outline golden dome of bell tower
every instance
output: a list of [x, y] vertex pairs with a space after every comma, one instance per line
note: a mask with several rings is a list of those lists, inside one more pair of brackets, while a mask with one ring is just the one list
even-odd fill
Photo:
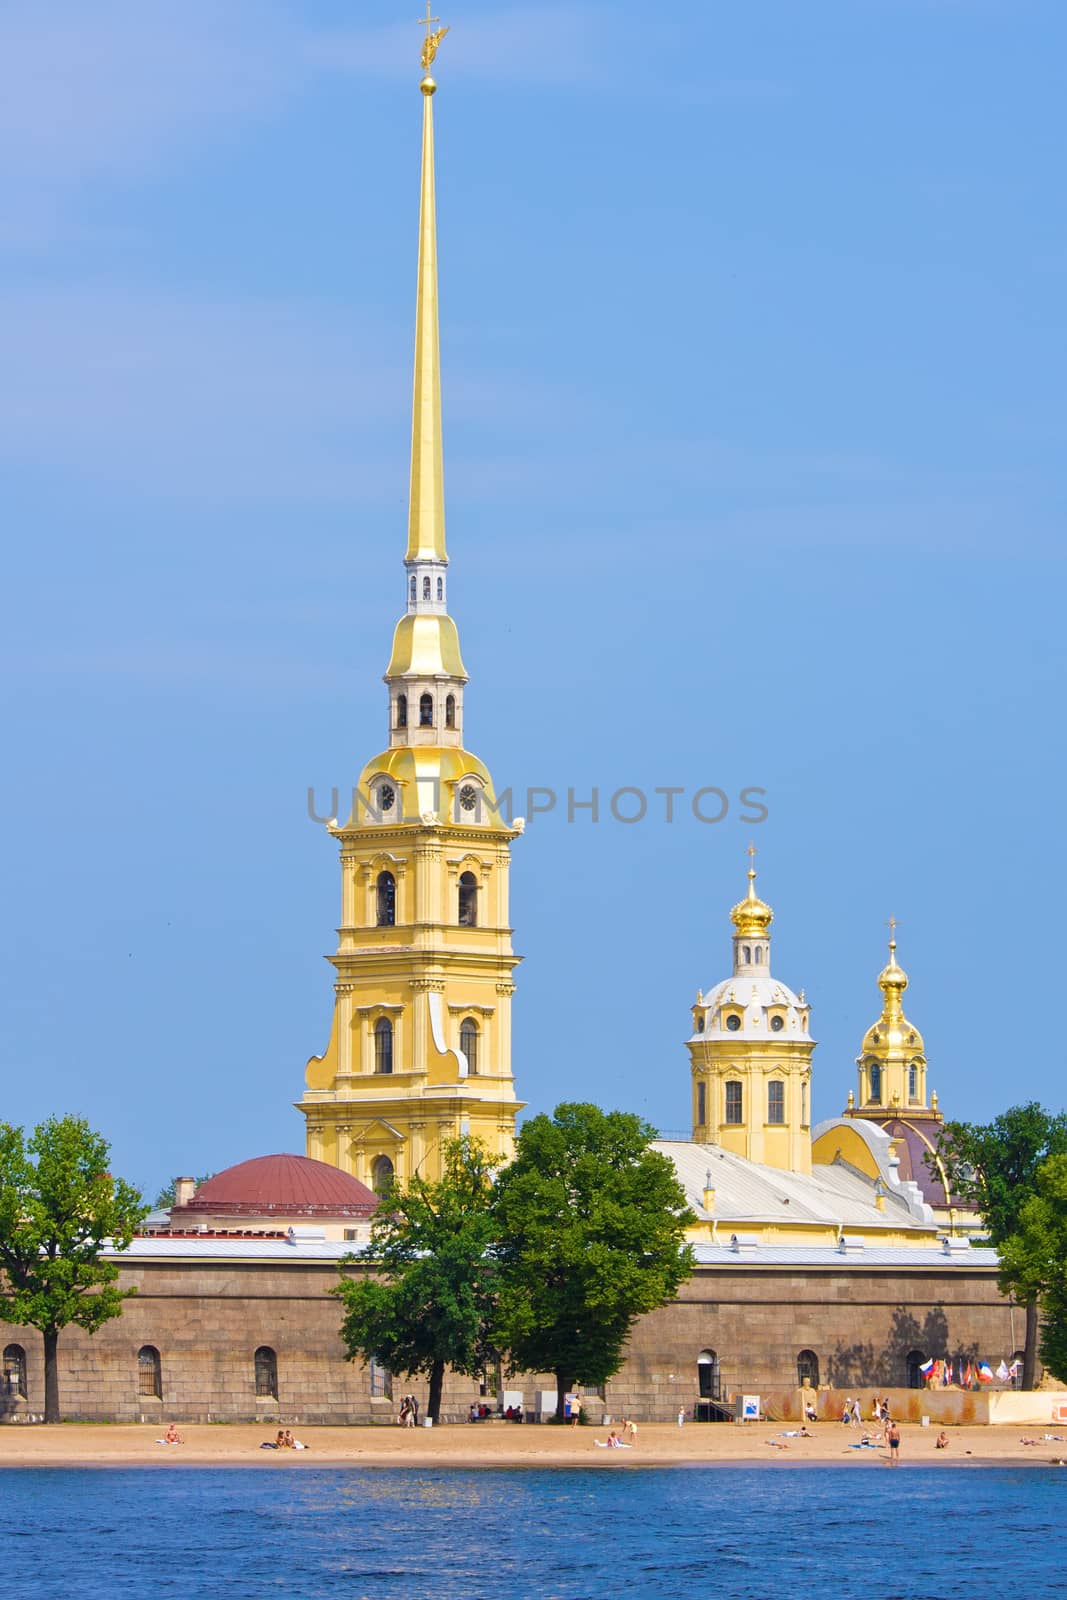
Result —
[[896, 919], [890, 918], [889, 960], [879, 975], [878, 984], [883, 996], [881, 1017], [866, 1031], [857, 1063], [859, 1074], [859, 1104], [850, 1108], [857, 1116], [868, 1117], [879, 1112], [928, 1112], [926, 1082], [927, 1066], [922, 1035], [904, 1014], [903, 996], [910, 980], [897, 961]]
[[433, 32], [428, 10], [421, 85], [423, 120], [409, 523], [405, 567], [405, 612], [396, 626], [388, 669], [389, 743], [363, 769], [348, 820], [329, 824], [341, 852], [342, 897], [332, 1033], [325, 1053], [309, 1060], [303, 1101], [308, 1157], [331, 1162], [382, 1193], [395, 1178], [439, 1177], [444, 1140], [468, 1134], [504, 1158], [512, 1155], [517, 1102], [511, 1068], [511, 1002], [514, 966], [508, 908], [509, 843], [523, 830], [502, 818], [487, 767], [464, 747], [464, 692], [468, 681], [455, 624], [448, 611], [443, 478], [432, 98], [437, 86], [429, 71], [446, 28]]
[[733, 929], [733, 973], [706, 993], [700, 992], [692, 1009], [693, 1031], [688, 1041], [692, 1080], [693, 1140], [716, 1144], [758, 1163], [805, 1174], [811, 1173], [810, 1075], [814, 1041], [810, 1035], [810, 1009], [801, 990], [799, 996], [770, 974], [772, 908], [756, 894], [755, 850], [751, 846], [747, 894], [730, 912]]

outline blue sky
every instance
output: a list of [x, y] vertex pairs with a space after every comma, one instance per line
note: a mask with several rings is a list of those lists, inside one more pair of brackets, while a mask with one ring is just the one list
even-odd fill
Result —
[[[467, 739], [503, 787], [549, 786], [562, 798], [514, 847], [515, 1071], [533, 1111], [579, 1094], [679, 1129], [687, 1120], [688, 1005], [729, 968], [729, 907], [743, 890], [748, 838], [760, 846], [760, 888], [776, 908], [774, 970], [813, 1001], [815, 1114], [836, 1114], [852, 1084], [892, 912], [942, 1108], [977, 1119], [1030, 1096], [1061, 1107], [1064, 413], [1063, 6], [1031, 0], [753, 0], [743, 6], [507, 5], [463, 0], [439, 57], [436, 109], [451, 596], [469, 671]], [[147, 1185], [303, 1142], [297, 1100], [307, 1057], [326, 1044], [339, 887], [334, 845], [307, 817], [306, 789], [348, 785], [385, 738], [384, 664], [402, 598], [419, 138], [417, 7], [376, 0], [9, 2], [0, 14], [0, 520], [3, 530], [2, 1115], [19, 1123], [77, 1109], [113, 1140], [116, 1169]], [[716, 826], [654, 800], [642, 824], [615, 823], [606, 802], [617, 788], [723, 788], [732, 807]], [[565, 795], [597, 786], [603, 816], [566, 823]], [[747, 784], [767, 790], [768, 820], [745, 825], [736, 798]]]

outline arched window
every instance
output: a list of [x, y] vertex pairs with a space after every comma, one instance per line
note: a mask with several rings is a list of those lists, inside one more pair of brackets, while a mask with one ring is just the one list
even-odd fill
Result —
[[702, 1351], [698, 1357], [698, 1393], [700, 1398], [718, 1401], [721, 1397], [721, 1386], [719, 1360], [715, 1351], [707, 1349]]
[[434, 722], [432, 697], [429, 693], [425, 693], [420, 696], [419, 709], [419, 725], [425, 727], [432, 727]]
[[257, 1398], [265, 1398], [278, 1399], [278, 1383], [277, 1356], [272, 1348], [264, 1346], [256, 1349], [254, 1359], [255, 1392]]
[[701, 1033], [705, 1032], [705, 1017], [703, 1013], [696, 1019], [696, 1032]]
[[23, 1346], [16, 1344], [8, 1344], [3, 1351], [3, 1369], [4, 1389], [7, 1397], [28, 1399], [26, 1354]]
[[394, 1180], [394, 1167], [390, 1158], [384, 1155], [380, 1155], [372, 1162], [372, 1186], [376, 1194], [383, 1198], [388, 1196], [392, 1188]]
[[446, 727], [451, 729], [455, 727], [455, 716], [456, 704], [454, 695], [450, 694], [446, 697], [445, 716], [445, 723]]
[[918, 1099], [918, 1067], [913, 1063], [909, 1068], [908, 1079], [908, 1088], [909, 1100], [914, 1101]]
[[921, 1369], [926, 1360], [925, 1354], [918, 1350], [911, 1350], [906, 1357], [906, 1386], [910, 1389], [922, 1389], [925, 1381]]
[[755, 960], [757, 964], [763, 964], [765, 958], [764, 949], [762, 946], [755, 946]]
[[393, 1024], [387, 1017], [380, 1017], [375, 1025], [374, 1034], [375, 1056], [375, 1073], [391, 1074], [393, 1070]]
[[394, 875], [388, 871], [382, 871], [377, 878], [377, 914], [376, 918], [378, 926], [395, 926], [396, 906], [396, 884]]
[[743, 958], [746, 963], [751, 963], [751, 947], [746, 945], [743, 948]]
[[769, 1124], [785, 1124], [785, 1087], [784, 1082], [775, 1080], [767, 1084], [768, 1098], [767, 1120]]
[[399, 729], [406, 729], [408, 725], [408, 713], [407, 698], [406, 694], [401, 693], [397, 698], [396, 707], [396, 727]]
[[743, 1085], [737, 1081], [728, 1081], [725, 1086], [725, 1123], [732, 1125], [740, 1125], [743, 1120]]
[[424, 601], [429, 601], [431, 596], [431, 581], [429, 576], [424, 576], [423, 580], [422, 595]]
[[392, 1398], [392, 1376], [388, 1368], [376, 1357], [372, 1357], [369, 1364], [369, 1385], [371, 1398]]
[[817, 1389], [819, 1384], [819, 1363], [817, 1355], [812, 1350], [803, 1350], [798, 1353], [797, 1360], [797, 1374], [799, 1386]]
[[417, 595], [417, 584], [415, 576], [411, 576], [409, 582], [409, 598], [412, 602], [416, 601]]
[[458, 925], [472, 927], [477, 925], [477, 899], [478, 891], [477, 880], [472, 872], [468, 871], [460, 875], [458, 890]]
[[872, 1063], [870, 1067], [870, 1102], [880, 1104], [882, 1095], [881, 1080], [882, 1076], [880, 1064]]
[[477, 1024], [471, 1019], [464, 1019], [460, 1029], [460, 1049], [467, 1061], [469, 1073], [477, 1075], [479, 1069], [479, 1030]]
[[138, 1396], [162, 1399], [162, 1379], [160, 1354], [156, 1348], [146, 1345], [139, 1350], [137, 1359], [138, 1365]]
[[697, 1085], [697, 1122], [698, 1126], [703, 1126], [706, 1122], [706, 1084], [701, 1080]]
[[438, 602], [443, 601], [444, 582], [442, 577], [438, 576], [436, 583], [436, 597]]

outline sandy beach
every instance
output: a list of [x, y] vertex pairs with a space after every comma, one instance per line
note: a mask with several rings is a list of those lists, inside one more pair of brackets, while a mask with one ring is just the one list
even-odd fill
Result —
[[[607, 1439], [607, 1428], [538, 1426], [485, 1422], [412, 1430], [395, 1427], [295, 1427], [295, 1435], [309, 1447], [302, 1451], [261, 1449], [262, 1442], [274, 1438], [273, 1427], [231, 1424], [182, 1426], [183, 1445], [162, 1445], [159, 1426], [108, 1424], [17, 1425], [0, 1428], [0, 1467], [252, 1466], [274, 1471], [330, 1466], [441, 1468], [594, 1467], [603, 1469], [753, 1463], [774, 1467], [830, 1463], [885, 1468], [889, 1452], [880, 1443], [876, 1449], [855, 1449], [861, 1431], [827, 1423], [814, 1425], [811, 1438], [789, 1437], [783, 1425], [710, 1425], [642, 1424], [634, 1449], [599, 1449], [593, 1441]], [[900, 1465], [1047, 1465], [1067, 1460], [1067, 1428], [1062, 1440], [1045, 1438], [1046, 1429], [950, 1428], [948, 1449], [936, 1450], [937, 1429], [903, 1426]]]

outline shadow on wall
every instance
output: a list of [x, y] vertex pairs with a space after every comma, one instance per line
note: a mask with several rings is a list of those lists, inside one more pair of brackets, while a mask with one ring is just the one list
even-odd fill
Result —
[[892, 1387], [920, 1387], [909, 1367], [917, 1355], [922, 1359], [952, 1355], [974, 1360], [977, 1354], [977, 1345], [958, 1346], [956, 1350], [950, 1349], [948, 1320], [941, 1306], [930, 1308], [920, 1322], [907, 1307], [898, 1306], [894, 1311], [888, 1340], [883, 1350], [877, 1354], [872, 1343], [838, 1344], [828, 1361], [827, 1376], [831, 1388], [881, 1385]]

